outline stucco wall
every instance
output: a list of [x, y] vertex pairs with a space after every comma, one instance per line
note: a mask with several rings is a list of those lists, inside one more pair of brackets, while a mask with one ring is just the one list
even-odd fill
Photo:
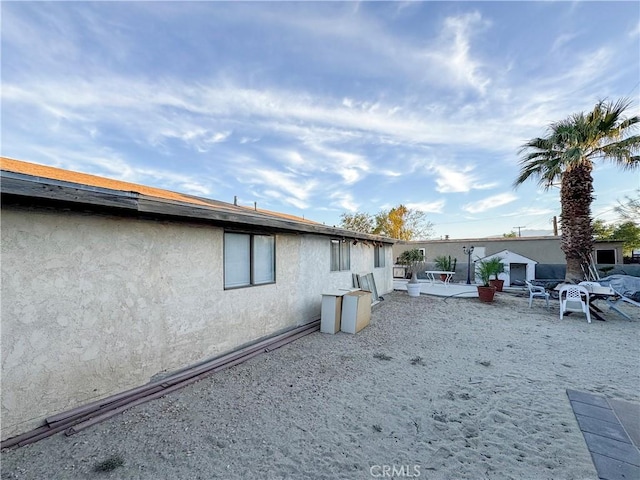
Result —
[[[38, 426], [45, 417], [142, 384], [161, 372], [170, 372], [218, 355], [274, 332], [320, 318], [321, 293], [329, 288], [351, 288], [351, 272], [330, 272], [329, 238], [310, 235], [276, 235], [276, 284], [229, 290], [223, 290], [223, 229], [208, 226], [2, 207], [2, 334], [2, 439]], [[373, 271], [373, 248], [362, 248], [352, 247], [352, 272]], [[379, 293], [391, 291], [391, 247], [387, 248], [387, 268], [375, 270]]]
[[[324, 237], [305, 235], [301, 237], [304, 245], [303, 252], [299, 260], [300, 264], [298, 288], [300, 292], [297, 297], [304, 299], [302, 303], [303, 314], [310, 318], [320, 318], [321, 294], [334, 291], [340, 288], [353, 288], [352, 273], [360, 274], [373, 273], [379, 295], [393, 291], [392, 264], [392, 246], [385, 247], [385, 268], [374, 268], [374, 250], [373, 246], [361, 244], [350, 245], [351, 268], [347, 271], [330, 272], [330, 238]], [[311, 272], [316, 272], [312, 276]]]

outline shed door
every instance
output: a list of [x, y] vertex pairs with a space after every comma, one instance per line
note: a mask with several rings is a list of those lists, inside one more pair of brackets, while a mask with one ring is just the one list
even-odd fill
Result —
[[509, 265], [510, 273], [510, 285], [514, 285], [514, 282], [518, 281], [521, 282], [521, 285], [524, 285], [524, 281], [526, 280], [526, 264], [522, 263], [512, 263]]

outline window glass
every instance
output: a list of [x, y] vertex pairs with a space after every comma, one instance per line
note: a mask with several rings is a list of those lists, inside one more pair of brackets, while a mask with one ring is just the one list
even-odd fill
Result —
[[224, 288], [231, 288], [262, 284], [275, 282], [275, 237], [270, 235], [259, 235], [235, 233], [224, 233]]
[[274, 236], [256, 235], [253, 238], [253, 255], [254, 259], [253, 266], [253, 283], [256, 284], [270, 283], [275, 281], [275, 240]]
[[340, 256], [340, 270], [350, 270], [350, 242], [346, 241], [339, 242], [341, 247]]
[[374, 251], [374, 267], [377, 268], [384, 267], [385, 265], [385, 250], [384, 246], [380, 247], [381, 246], [375, 246]]
[[224, 280], [225, 288], [250, 285], [250, 235], [230, 233], [225, 233], [224, 238]]
[[330, 254], [331, 256], [331, 271], [350, 270], [350, 242], [334, 239], [332, 239], [330, 244], [331, 248]]
[[340, 240], [331, 240], [331, 271], [340, 271]]

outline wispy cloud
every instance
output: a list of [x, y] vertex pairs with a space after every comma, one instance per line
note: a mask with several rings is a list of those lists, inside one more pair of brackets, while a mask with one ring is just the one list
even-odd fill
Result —
[[394, 178], [400, 177], [404, 174], [403, 173], [399, 171], [383, 169], [383, 170], [376, 172], [382, 175], [387, 177]]
[[468, 192], [472, 187], [475, 178], [469, 173], [474, 169], [471, 167], [467, 167], [464, 169], [458, 170], [454, 170], [441, 166], [436, 166], [433, 169], [437, 175], [436, 182], [436, 190], [441, 193], [464, 192]]
[[471, 173], [475, 170], [475, 166], [469, 166], [451, 167], [443, 165], [432, 165], [429, 168], [430, 171], [436, 174], [436, 192], [445, 193], [468, 192], [472, 190], [482, 190], [492, 188], [496, 186], [495, 182], [487, 183], [483, 184], [478, 182], [477, 174]]
[[[263, 208], [321, 213], [328, 219], [342, 210], [375, 211], [380, 204], [410, 203], [430, 213], [455, 219], [512, 202], [509, 214], [536, 215], [522, 203], [544, 209], [558, 200], [546, 191], [547, 203], [529, 201], [538, 194], [535, 184], [518, 189], [518, 201], [507, 193], [484, 198], [512, 181], [517, 172], [517, 150], [527, 139], [543, 134], [547, 124], [591, 107], [598, 98], [628, 95], [638, 79], [637, 42], [640, 26], [636, 19], [604, 23], [597, 13], [612, 8], [630, 10], [623, 2], [613, 6], [579, 2], [575, 8], [560, 2], [510, 4], [509, 9], [496, 9], [484, 2], [454, 5], [446, 2], [303, 2], [293, 8], [287, 3], [193, 2], [186, 7], [175, 3], [115, 2], [48, 3], [10, 2], [3, 6], [2, 28], [3, 60], [2, 115], [3, 153], [29, 160], [217, 198], [241, 197], [248, 205], [257, 199]], [[554, 12], [544, 29], [526, 24], [542, 10]], [[616, 169], [598, 169], [593, 176], [612, 176]], [[163, 30], [140, 27], [163, 24]], [[237, 42], [218, 42], [233, 35]]]
[[483, 19], [480, 13], [476, 11], [471, 13], [446, 18], [443, 27], [440, 38], [435, 47], [429, 46], [425, 56], [436, 64], [439, 74], [444, 74], [441, 80], [450, 81], [458, 87], [470, 87], [484, 94], [491, 80], [482, 71], [482, 64], [471, 56], [471, 39], [473, 32], [489, 27], [489, 22]]
[[507, 217], [527, 217], [545, 215], [553, 215], [554, 210], [547, 208], [548, 209], [540, 208], [521, 208], [511, 212], [503, 214], [502, 216]]
[[438, 200], [430, 202], [410, 202], [406, 203], [407, 208], [424, 212], [429, 213], [442, 213], [445, 205], [445, 200], [441, 199], [442, 200]]
[[560, 49], [561, 48], [566, 44], [567, 44], [572, 40], [578, 36], [576, 33], [563, 33], [556, 38], [551, 48], [551, 52], [555, 52], [555, 51]]
[[214, 132], [205, 128], [198, 128], [190, 129], [188, 125], [183, 129], [176, 129], [174, 125], [161, 130], [155, 138], [155, 143], [160, 144], [167, 140], [174, 139], [178, 139], [184, 142], [186, 146], [202, 153], [208, 152], [215, 144], [226, 141], [231, 135], [231, 131], [223, 132]]
[[189, 194], [205, 196], [211, 196], [217, 191], [218, 181], [213, 177], [204, 176], [200, 174], [196, 175], [189, 175], [185, 173], [179, 173], [174, 170], [142, 166], [127, 160], [119, 153], [103, 150], [102, 152], [88, 151], [76, 148], [70, 149], [62, 147], [41, 149], [37, 154], [45, 156], [51, 165], [89, 174], [97, 175], [137, 184], [148, 185], [161, 185], [166, 189]]
[[[486, 148], [495, 148], [495, 143], [487, 132], [500, 126], [487, 124], [483, 132], [478, 129], [473, 118], [467, 123], [448, 122], [437, 116], [425, 116], [415, 110], [401, 117], [385, 113], [386, 108], [367, 111], [350, 109], [334, 103], [331, 99], [311, 98], [299, 92], [249, 90], [232, 86], [211, 88], [203, 86], [194, 86], [175, 81], [160, 86], [127, 78], [112, 77], [107, 80], [95, 78], [77, 83], [52, 79], [44, 82], [15, 84], [7, 83], [2, 90], [3, 103], [9, 108], [30, 108], [39, 113], [40, 121], [65, 120], [70, 125], [108, 125], [112, 127], [127, 125], [130, 133], [139, 138], [147, 138], [151, 145], [161, 145], [166, 138], [180, 138], [195, 149], [207, 150], [211, 143], [227, 140], [232, 129], [241, 138], [254, 138], [263, 136], [265, 132], [304, 134], [300, 139], [317, 149], [324, 149], [328, 156], [336, 155], [345, 160], [344, 151], [333, 149], [334, 154], [324, 145], [325, 137], [329, 134], [337, 139], [360, 138], [380, 143], [391, 139], [398, 144], [445, 143], [455, 142], [470, 145], [486, 144]], [[353, 180], [369, 169], [362, 156], [347, 159], [350, 166], [343, 172]], [[503, 144], [515, 143], [516, 139], [503, 136]], [[302, 131], [299, 125], [302, 121], [308, 125]]]
[[247, 183], [256, 186], [261, 186], [264, 194], [269, 196], [273, 196], [273, 192], [277, 192], [277, 198], [297, 208], [304, 209], [309, 206], [308, 200], [317, 185], [317, 180], [311, 179], [302, 182], [299, 176], [289, 173], [266, 168], [248, 169], [244, 168], [237, 180], [242, 183]]
[[518, 198], [516, 195], [509, 193], [503, 193], [468, 203], [462, 207], [463, 210], [473, 214], [479, 213], [505, 205], [514, 201]]
[[342, 191], [338, 191], [333, 193], [328, 197], [332, 200], [331, 205], [340, 209], [349, 211], [350, 212], [356, 212], [361, 204], [355, 201], [352, 194], [348, 192]]

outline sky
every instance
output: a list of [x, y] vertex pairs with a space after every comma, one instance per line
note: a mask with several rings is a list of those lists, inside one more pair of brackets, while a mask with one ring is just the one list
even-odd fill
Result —
[[[296, 215], [328, 225], [338, 225], [342, 213], [366, 212], [372, 214], [401, 204], [424, 213], [433, 226], [433, 238], [477, 238], [519, 231], [522, 236], [551, 232], [553, 216], [560, 213], [558, 188], [542, 189], [532, 180], [514, 189], [524, 142], [546, 134], [549, 125], [574, 113], [590, 110], [601, 99], [629, 98], [634, 102], [628, 116], [640, 114], [640, 3], [636, 2], [152, 2], [1, 2], [1, 152], [3, 156], [221, 200]], [[640, 172], [623, 172], [610, 163], [598, 163], [594, 171], [594, 217], [609, 222], [617, 220], [613, 208], [627, 197], [636, 197], [640, 184]]]

